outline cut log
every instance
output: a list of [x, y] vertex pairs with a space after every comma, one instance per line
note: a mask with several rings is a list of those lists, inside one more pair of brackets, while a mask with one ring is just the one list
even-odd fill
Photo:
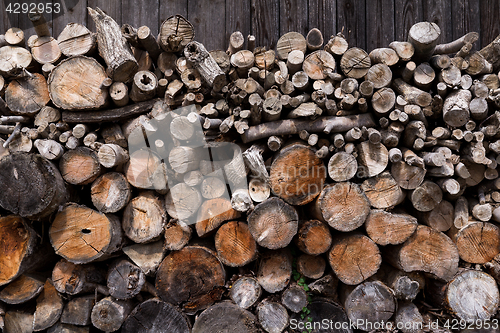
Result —
[[297, 271], [302, 275], [308, 278], [315, 279], [320, 279], [323, 275], [325, 271], [326, 266], [326, 262], [323, 256], [313, 256], [306, 254], [301, 254], [297, 259]]
[[[201, 205], [196, 218], [196, 231], [199, 237], [207, 237], [214, 233], [215, 231], [223, 222], [239, 218], [241, 213], [233, 209], [230, 200], [223, 197], [204, 201]], [[189, 205], [189, 200], [187, 200], [187, 201]]]
[[257, 245], [249, 230], [248, 225], [242, 222], [232, 221], [227, 223], [226, 223], [219, 228], [215, 236], [215, 246], [219, 260], [224, 264], [231, 267], [239, 267], [247, 265], [250, 262], [256, 259], [257, 251]]
[[25, 36], [23, 30], [19, 28], [15, 27], [11, 27], [6, 31], [4, 36], [5, 40], [9, 45], [18, 46], [24, 46], [25, 44]]
[[[161, 241], [145, 244], [136, 244], [122, 248], [123, 252], [128, 256], [130, 260], [142, 270], [146, 275], [151, 276], [155, 274], [158, 267], [163, 259], [164, 255], [164, 250], [163, 245]], [[142, 289], [151, 293], [149, 285]]]
[[332, 238], [330, 231], [327, 225], [317, 220], [309, 220], [301, 224], [296, 236], [295, 241], [298, 248], [303, 252], [307, 254], [315, 256], [326, 252], [330, 249]]
[[203, 44], [193, 41], [185, 46], [184, 53], [186, 59], [193, 63], [194, 68], [196, 68], [200, 74], [205, 80], [207, 84], [211, 87], [217, 92], [221, 90], [226, 83], [225, 75], [222, 71], [217, 63], [204, 47]]
[[97, 291], [104, 294], [109, 294], [106, 288], [101, 285], [105, 280], [103, 272], [95, 266], [91, 264], [83, 265], [77, 265], [62, 259], [56, 263], [52, 272], [52, 279], [55, 289], [60, 293], [71, 295], [83, 294]]
[[20, 333], [30, 333], [34, 331], [32, 327], [33, 323], [33, 314], [31, 313], [19, 311], [9, 311], [5, 313], [4, 324], [5, 325], [4, 330], [5, 332]]
[[150, 149], [141, 149], [131, 153], [129, 161], [124, 166], [124, 173], [129, 183], [136, 188], [145, 189], [166, 189], [167, 177], [163, 170], [163, 167], [160, 159], [157, 154], [153, 153]]
[[60, 320], [61, 323], [81, 326], [90, 325], [91, 323], [91, 313], [92, 309], [96, 302], [94, 295], [88, 295], [75, 298], [69, 301], [65, 306], [62, 314]]
[[412, 44], [408, 42], [402, 42], [394, 41], [389, 44], [389, 47], [396, 51], [397, 54], [402, 61], [410, 61], [414, 54], [414, 48]]
[[281, 60], [287, 60], [289, 53], [295, 50], [301, 51], [305, 54], [307, 49], [307, 45], [306, 40], [303, 35], [297, 32], [288, 32], [280, 37], [276, 45], [277, 56]]
[[84, 206], [80, 206], [76, 204], [69, 204], [57, 214], [50, 228], [49, 233], [51, 243], [57, 254], [71, 262], [78, 264], [82, 264], [91, 262], [116, 251], [121, 247], [122, 239], [122, 234], [120, 222], [117, 217], [110, 215], [105, 215]]
[[368, 216], [365, 225], [366, 231], [369, 237], [376, 243], [383, 246], [400, 244], [404, 242], [416, 231], [418, 225], [416, 217], [406, 214], [402, 214], [392, 213], [381, 210], [372, 210]]
[[171, 219], [165, 226], [164, 235], [165, 239], [164, 248], [168, 250], [181, 250], [185, 246], [186, 246], [191, 238], [192, 234], [192, 229], [188, 226], [180, 222], [175, 219]]
[[131, 301], [118, 300], [111, 297], [106, 297], [95, 304], [91, 313], [91, 319], [92, 323], [96, 328], [106, 332], [113, 332], [119, 330], [127, 317], [132, 310], [133, 306]]
[[9, 108], [14, 114], [30, 116], [35, 114], [50, 101], [49, 92], [45, 78], [40, 74], [36, 73], [31, 76], [16, 79], [10, 82], [5, 92], [5, 100], [9, 107]]
[[270, 195], [270, 189], [269, 185], [265, 182], [257, 178], [252, 178], [249, 183], [249, 194], [250, 196], [253, 201], [259, 203], [265, 201]]
[[193, 27], [191, 23], [181, 15], [175, 15], [168, 18], [161, 24], [160, 28], [160, 32], [158, 38], [158, 43], [164, 51], [169, 52], [178, 52], [182, 50], [188, 43], [192, 41], [195, 35]]
[[[56, 210], [68, 200], [67, 190], [62, 177], [56, 167], [50, 162], [39, 155], [23, 153], [16, 153], [4, 157], [0, 162], [0, 169], [4, 171], [0, 175], [0, 184], [3, 190], [0, 195], [0, 205], [15, 214], [33, 219], [39, 219], [48, 216]], [[26, 184], [30, 184], [29, 188]]]
[[[307, 308], [311, 312], [306, 316], [302, 316], [302, 313], [296, 314], [292, 314], [290, 323], [294, 322], [296, 324], [296, 328], [305, 328], [297, 331], [301, 332], [310, 330], [312, 332], [321, 332], [321, 330], [316, 330], [313, 325], [316, 323], [320, 323], [324, 320], [328, 323], [333, 323], [333, 327], [335, 328], [335, 323], [347, 323], [342, 325], [337, 325], [338, 329], [331, 329], [332, 332], [347, 333], [353, 333], [352, 326], [345, 324], [349, 323], [349, 319], [346, 314], [342, 306], [335, 303], [330, 299], [324, 298], [313, 299], [308, 305]], [[316, 328], [318, 328], [318, 324], [316, 324]], [[332, 327], [328, 325], [329, 328]]]
[[241, 277], [232, 284], [230, 292], [230, 297], [239, 307], [243, 309], [247, 309], [253, 306], [260, 298], [262, 293], [262, 289], [258, 282], [255, 278], [251, 277]]
[[386, 65], [388, 66], [392, 66], [398, 63], [399, 61], [399, 57], [396, 52], [396, 51], [391, 48], [376, 48], [370, 52], [369, 56], [372, 63], [375, 64], [381, 63]]
[[50, 98], [56, 107], [68, 110], [83, 110], [96, 109], [105, 106], [108, 94], [107, 89], [101, 89], [101, 84], [107, 77], [103, 67], [94, 59], [82, 56], [78, 56], [64, 60], [53, 69], [48, 79], [48, 85], [50, 94]]
[[111, 168], [122, 165], [122, 164], [126, 163], [129, 159], [128, 151], [118, 145], [114, 144], [105, 144], [100, 147], [98, 154], [98, 159], [100, 164], [106, 168]]
[[131, 197], [131, 188], [124, 175], [120, 173], [111, 172], [103, 175], [93, 182], [91, 188], [91, 194], [92, 202], [99, 211], [103, 213], [116, 213], [127, 205]]
[[316, 28], [312, 28], [308, 33], [306, 37], [306, 41], [308, 50], [313, 51], [320, 49], [323, 45], [324, 39], [323, 41], [323, 36], [320, 30]]
[[127, 82], [131, 80], [138, 69], [138, 64], [131, 51], [130, 47], [122, 35], [120, 28], [116, 22], [99, 8], [93, 9], [88, 6], [88, 13], [92, 18], [96, 26], [97, 34], [97, 40], [99, 53], [105, 61], [107, 65], [107, 73], [114, 81], [121, 82]]
[[260, 324], [266, 332], [273, 333], [282, 333], [288, 324], [289, 318], [287, 310], [281, 303], [275, 302], [266, 299], [257, 306], [257, 314]]
[[92, 149], [85, 147], [77, 147], [76, 149], [67, 151], [61, 158], [59, 164], [59, 168], [64, 179], [66, 181], [71, 184], [78, 185], [85, 185], [93, 182], [100, 175], [102, 170], [99, 161], [97, 153]]
[[443, 196], [442, 192], [440, 188], [436, 183], [426, 180], [420, 185], [411, 193], [410, 198], [414, 208], [421, 212], [428, 212], [436, 208], [442, 200]]
[[144, 272], [138, 267], [129, 261], [124, 259], [121, 259], [112, 264], [109, 269], [107, 279], [107, 286], [108, 286], [110, 295], [121, 300], [129, 299], [137, 295], [143, 288], [146, 282], [146, 278]]
[[37, 149], [41, 156], [49, 160], [56, 160], [60, 158], [61, 158], [65, 151], [64, 150], [63, 146], [56, 141], [52, 140], [42, 140], [39, 139], [35, 140], [34, 145]]
[[22, 47], [8, 46], [4, 46], [0, 48], [0, 67], [0, 74], [6, 77], [15, 77], [21, 75], [32, 62], [32, 56], [30, 52]]
[[62, 313], [64, 307], [64, 303], [62, 298], [54, 287], [51, 281], [48, 278], [44, 285], [42, 292], [36, 301], [36, 310], [34, 314], [33, 323], [33, 331], [41, 331], [47, 329], [55, 324], [59, 319]]
[[401, 327], [401, 331], [404, 333], [423, 333], [422, 327], [424, 327], [424, 320], [417, 307], [417, 306], [410, 302], [398, 302], [397, 309], [395, 315], [395, 320], [397, 327]]
[[341, 182], [349, 180], [355, 176], [358, 169], [358, 164], [355, 157], [351, 154], [344, 152], [338, 152], [331, 157], [328, 164], [328, 173], [331, 179], [337, 182]]
[[1, 301], [7, 304], [23, 304], [36, 297], [42, 292], [44, 286], [44, 282], [41, 278], [34, 275], [23, 274], [15, 280], [7, 285], [0, 293], [0, 301]]
[[136, 243], [147, 243], [156, 240], [162, 232], [166, 221], [166, 216], [164, 206], [159, 197], [153, 191], [148, 191], [140, 194], [131, 200], [128, 204], [123, 213], [122, 225], [125, 235]]
[[179, 251], [172, 252], [164, 259], [157, 272], [156, 279], [156, 288], [161, 299], [175, 305], [180, 305], [186, 313], [194, 313], [210, 306], [222, 296], [223, 288], [225, 281], [225, 273], [223, 265], [217, 258], [213, 252], [203, 247], [195, 246], [188, 246]]
[[291, 311], [297, 313], [301, 311], [305, 307], [307, 307], [308, 303], [308, 296], [306, 292], [303, 287], [296, 284], [293, 284], [287, 288], [282, 294], [281, 301], [282, 304]]
[[379, 269], [382, 261], [382, 257], [377, 245], [368, 237], [364, 235], [353, 233], [355, 234], [345, 234], [334, 237], [328, 260], [336, 276], [344, 283], [348, 285], [357, 285], [375, 274]]
[[254, 210], [248, 215], [248, 227], [251, 234], [258, 244], [269, 249], [277, 249], [285, 247], [289, 244], [296, 233], [298, 228], [298, 216], [295, 208], [289, 205], [279, 198], [274, 197], [268, 199], [256, 206]]
[[391, 174], [394, 178], [400, 187], [404, 189], [411, 190], [416, 188], [421, 185], [424, 179], [426, 173], [426, 169], [421, 167], [415, 166], [410, 165], [403, 161], [395, 163], [392, 163], [391, 170]]
[[307, 74], [310, 79], [315, 80], [322, 80], [327, 78], [325, 72], [329, 71], [333, 72], [335, 69], [335, 60], [331, 54], [327, 52], [322, 50], [318, 50], [308, 55], [305, 59], [303, 63], [303, 71]]
[[414, 73], [414, 77], [413, 77], [415, 85], [419, 88], [425, 91], [429, 91], [430, 88], [436, 76], [435, 72], [432, 67], [428, 63], [424, 62], [417, 66]]
[[343, 73], [348, 77], [359, 79], [365, 76], [368, 72], [371, 65], [371, 61], [369, 55], [363, 50], [359, 48], [354, 47], [347, 50], [342, 56], [340, 63], [340, 67]]
[[297, 205], [303, 205], [309, 203], [319, 194], [326, 179], [326, 169], [322, 160], [315, 155], [314, 149], [301, 143], [294, 143], [282, 149], [271, 165], [270, 176], [270, 186], [272, 192], [290, 204]]
[[456, 273], [458, 269], [459, 254], [456, 246], [449, 237], [442, 233], [426, 226], [418, 226], [416, 232], [404, 243], [393, 248], [388, 249], [384, 253], [384, 259], [393, 266], [406, 272], [419, 271], [430, 273], [443, 280], [450, 280]]
[[500, 251], [500, 230], [495, 224], [484, 222], [470, 222], [470, 223], [458, 231], [453, 237], [458, 249], [459, 254], [461, 259], [470, 263], [484, 264], [492, 260]]
[[240, 308], [236, 305], [229, 302], [222, 302], [212, 306], [200, 314], [197, 318], [193, 326], [192, 333], [214, 333], [221, 332], [256, 333], [259, 331], [256, 317], [250, 312]]
[[56, 39], [50, 36], [38, 36], [34, 41], [31, 47], [32, 58], [42, 65], [47, 64], [53, 64], [57, 63], [60, 59], [62, 54]]
[[93, 52], [96, 47], [96, 36], [89, 30], [84, 26], [78, 23], [68, 23], [60, 34], [57, 39], [58, 44], [62, 54], [69, 58], [73, 56], [86, 55]]
[[439, 231], [444, 232], [448, 230], [452, 227], [453, 223], [454, 215], [454, 208], [452, 204], [446, 200], [442, 200], [434, 209], [421, 215], [421, 221], [426, 224], [426, 225]]
[[389, 159], [388, 152], [387, 148], [381, 143], [373, 144], [368, 141], [364, 141], [357, 146], [358, 156], [358, 177], [364, 178], [373, 177], [383, 172], [386, 168], [388, 164]]
[[392, 72], [390, 68], [385, 64], [376, 64], [371, 66], [366, 75], [367, 80], [373, 83], [373, 88], [378, 89], [390, 86], [392, 79]]
[[131, 100], [135, 102], [139, 102], [149, 100], [155, 97], [156, 95], [158, 84], [158, 80], [155, 74], [146, 70], [141, 70], [136, 73], [133, 78], [132, 84], [132, 88], [129, 95]]
[[344, 305], [348, 317], [351, 322], [356, 323], [356, 327], [364, 331], [370, 331], [374, 329], [375, 325], [388, 321], [393, 315], [396, 310], [397, 304], [392, 291], [386, 285], [379, 281], [371, 281], [362, 284], [353, 289], [348, 287], [344, 292], [346, 294], [344, 298]]
[[398, 205], [404, 200], [405, 196], [399, 185], [389, 172], [385, 172], [370, 179], [368, 179], [363, 182], [361, 186], [369, 201], [372, 207], [382, 209], [392, 207]]
[[443, 107], [443, 120], [449, 125], [453, 127], [459, 127], [464, 125], [470, 118], [469, 105], [472, 97], [470, 91], [461, 89], [448, 95], [444, 102]]
[[397, 93], [402, 94], [407, 102], [409, 103], [418, 105], [422, 107], [425, 107], [430, 105], [432, 101], [432, 96], [428, 93], [410, 85], [401, 79], [397, 78], [392, 82], [392, 86]]
[[261, 255], [261, 259], [259, 263], [257, 275], [257, 280], [264, 290], [270, 293], [275, 293], [281, 291], [287, 286], [291, 279], [292, 271], [292, 255], [288, 249], [281, 249], [279, 250], [271, 250], [266, 252]]
[[441, 33], [439, 26], [435, 23], [427, 22], [420, 22], [413, 25], [410, 29], [408, 35], [408, 41], [414, 46], [415, 52], [413, 59], [421, 62], [429, 60], [434, 53], [434, 50], [437, 44], [438, 39]]

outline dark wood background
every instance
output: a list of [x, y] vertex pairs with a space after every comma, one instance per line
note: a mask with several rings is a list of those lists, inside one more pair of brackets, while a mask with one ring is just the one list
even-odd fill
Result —
[[[175, 14], [182, 14], [195, 26], [196, 39], [206, 45], [207, 49], [226, 49], [229, 35], [235, 30], [239, 30], [245, 35], [252, 34], [256, 36], [258, 45], [273, 48], [280, 35], [289, 31], [296, 31], [305, 35], [312, 28], [317, 27], [322, 31], [326, 41], [332, 35], [342, 30], [348, 39], [350, 46], [358, 46], [369, 51], [377, 47], [383, 47], [395, 40], [406, 41], [408, 30], [414, 23], [425, 20], [437, 23], [441, 29], [440, 42], [448, 42], [468, 32], [475, 31], [480, 33], [480, 45], [485, 46], [500, 34], [500, 0], [297, 0], [113, 0], [80, 0], [72, 10], [61, 16], [53, 18], [46, 14], [47, 20], [52, 20], [52, 33], [56, 38], [67, 23], [74, 22], [85, 24], [95, 31], [92, 19], [87, 15], [86, 6], [99, 7], [115, 19], [119, 24], [128, 23], [136, 27], [147, 24], [156, 34], [161, 23], [168, 17]], [[27, 15], [6, 16], [4, 2], [0, 0], [1, 21], [0, 28], [2, 32], [13, 26], [27, 26]], [[32, 28], [26, 31], [27, 38], [34, 33]]]

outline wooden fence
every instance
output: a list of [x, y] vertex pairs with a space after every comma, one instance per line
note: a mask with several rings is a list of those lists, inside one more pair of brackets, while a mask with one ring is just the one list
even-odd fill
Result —
[[[137, 27], [147, 24], [156, 34], [161, 23], [168, 17], [175, 14], [180, 14], [188, 18], [195, 26], [196, 40], [203, 42], [208, 49], [226, 49], [229, 35], [236, 30], [242, 31], [244, 35], [255, 34], [258, 44], [273, 48], [280, 35], [289, 31], [297, 31], [305, 35], [313, 27], [319, 28], [326, 38], [342, 30], [351, 45], [361, 47], [367, 50], [388, 45], [392, 40], [406, 40], [409, 28], [416, 22], [425, 20], [436, 22], [441, 28], [441, 42], [447, 42], [462, 35], [467, 32], [476, 31], [480, 33], [480, 45], [486, 45], [500, 34], [500, 0], [240, 0], [236, 1], [228, 0], [80, 0], [74, 8], [62, 16], [52, 18], [52, 34], [57, 37], [67, 23], [74, 22], [85, 24], [94, 29], [93, 22], [87, 14], [86, 7], [99, 7], [113, 17], [119, 24], [128, 23]], [[0, 30], [4, 31], [12, 26], [28, 26], [27, 15], [6, 16], [4, 1], [0, 0]], [[32, 28], [26, 31], [27, 37], [34, 33]]]

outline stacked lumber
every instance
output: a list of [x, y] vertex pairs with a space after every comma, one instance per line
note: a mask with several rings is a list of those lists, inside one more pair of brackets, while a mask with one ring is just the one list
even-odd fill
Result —
[[179, 332], [333, 332], [374, 331], [382, 322], [405, 333], [447, 329], [457, 320], [494, 327], [500, 299], [500, 177], [500, 36], [480, 50], [473, 49], [479, 35], [475, 31], [447, 44], [437, 44], [441, 29], [434, 23], [420, 22], [411, 27], [408, 38], [368, 52], [354, 46], [340, 33], [325, 40], [318, 28], [304, 36], [294, 31], [283, 34], [273, 50], [255, 44], [255, 37], [233, 32], [227, 50], [208, 50], [196, 40], [192, 24], [179, 14], [164, 20], [157, 38], [147, 27], [120, 26], [100, 9], [87, 8], [96, 26], [96, 33], [77, 23], [70, 23], [57, 38], [51, 36], [42, 14], [31, 15], [37, 36], [24, 36], [23, 31], [12, 27], [0, 39], [0, 327], [9, 333], [26, 332]]

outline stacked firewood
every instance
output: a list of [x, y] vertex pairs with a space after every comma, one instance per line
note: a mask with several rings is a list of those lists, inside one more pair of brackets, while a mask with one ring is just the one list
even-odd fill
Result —
[[232, 33], [227, 51], [208, 51], [195, 37], [193, 26], [179, 14], [164, 21], [157, 39], [147, 27], [120, 26], [100, 9], [87, 9], [98, 30], [94, 33], [78, 23], [70, 23], [56, 39], [52, 37], [42, 14], [30, 14], [37, 35], [26, 38], [21, 30], [13, 27], [0, 37], [0, 281], [0, 326], [7, 332], [81, 332], [98, 331], [192, 333], [231, 332], [352, 332], [356, 330], [394, 332], [445, 331], [457, 322], [478, 328], [499, 327], [495, 317], [500, 301], [500, 184], [498, 168], [500, 161], [500, 36], [479, 51], [473, 48], [479, 34], [472, 32], [447, 44], [437, 44], [441, 29], [434, 23], [419, 22], [410, 29], [407, 42], [395, 42], [368, 52], [350, 45], [341, 32], [325, 41], [320, 30], [314, 28], [305, 36], [293, 31], [282, 35], [274, 50], [255, 45], [255, 37]]

